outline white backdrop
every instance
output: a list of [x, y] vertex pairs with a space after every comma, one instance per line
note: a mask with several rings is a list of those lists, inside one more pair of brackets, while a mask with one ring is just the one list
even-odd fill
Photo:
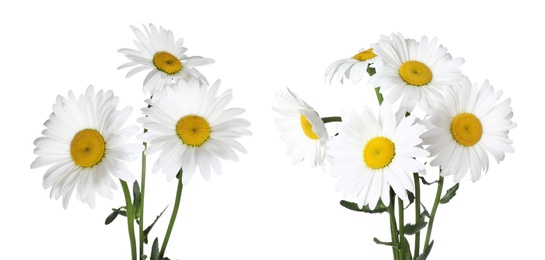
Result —
[[[542, 113], [544, 42], [541, 27], [545, 21], [539, 8], [531, 1], [518, 1], [516, 6], [504, 0], [488, 5], [473, 1], [440, 2], [436, 1], [199, 1], [118, 1], [81, 3], [74, 1], [5, 1], [0, 4], [2, 97], [1, 160], [3, 170], [0, 180], [0, 259], [129, 259], [130, 253], [125, 219], [117, 220], [109, 227], [103, 224], [111, 209], [123, 205], [123, 194], [118, 190], [113, 201], [100, 197], [94, 210], [80, 203], [74, 195], [67, 211], [60, 201], [49, 199], [49, 191], [42, 188], [42, 177], [47, 168], [30, 170], [30, 164], [35, 158], [33, 140], [39, 137], [57, 95], [65, 96], [70, 89], [81, 94], [90, 83], [97, 89], [113, 90], [121, 99], [120, 107], [134, 107], [131, 125], [135, 125], [146, 95], [141, 90], [145, 72], [125, 80], [125, 71], [115, 69], [127, 60], [116, 51], [121, 48], [134, 48], [130, 25], [154, 24], [172, 30], [176, 38], [183, 37], [189, 54], [213, 58], [217, 63], [199, 69], [211, 82], [221, 78], [223, 90], [234, 89], [233, 107], [245, 107], [244, 117], [251, 121], [253, 135], [239, 139], [249, 152], [237, 163], [223, 162], [224, 174], [205, 181], [197, 174], [184, 189], [179, 215], [166, 255], [176, 259], [391, 259], [391, 250], [372, 241], [373, 237], [389, 240], [388, 215], [359, 214], [340, 207], [341, 194], [334, 191], [336, 180], [320, 169], [311, 169], [305, 163], [293, 167], [274, 123], [274, 92], [288, 87], [301, 96], [324, 116], [340, 115], [341, 110], [360, 109], [364, 102], [377, 110], [374, 92], [363, 83], [356, 85], [325, 85], [322, 74], [331, 62], [352, 56], [360, 49], [378, 40], [379, 35], [401, 32], [408, 38], [437, 37], [453, 56], [466, 59], [462, 71], [474, 81], [489, 79], [496, 90], [503, 90], [505, 98], [511, 98], [517, 126], [510, 134], [515, 150], [499, 165], [494, 164], [485, 177], [475, 184], [464, 178], [458, 194], [449, 204], [439, 207], [433, 235], [435, 242], [430, 259], [534, 259], [540, 252], [540, 234], [544, 233], [541, 196], [545, 176], [540, 164], [543, 144], [538, 125]], [[167, 205], [171, 205], [150, 236], [162, 239], [173, 202], [176, 183], [167, 183], [163, 174], [152, 174], [149, 168], [145, 219], [149, 222]], [[135, 175], [139, 175], [139, 160], [130, 165]], [[426, 204], [431, 207], [431, 190]], [[157, 158], [150, 156], [148, 166]], [[446, 187], [453, 185], [448, 177]]]

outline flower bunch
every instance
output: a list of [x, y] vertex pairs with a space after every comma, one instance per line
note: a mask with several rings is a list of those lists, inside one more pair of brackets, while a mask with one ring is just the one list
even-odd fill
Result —
[[[119, 69], [133, 67], [125, 76], [130, 77], [139, 72], [149, 70], [143, 82], [143, 92], [150, 95], [142, 109], [143, 117], [138, 119], [144, 131], [136, 137], [144, 143], [127, 143], [139, 130], [138, 126], [123, 127], [133, 110], [129, 107], [117, 111], [119, 99], [111, 90], [96, 92], [92, 85], [78, 99], [70, 90], [68, 97], [58, 96], [41, 137], [34, 141], [36, 158], [31, 165], [31, 169], [50, 165], [43, 178], [44, 189], [51, 189], [51, 198], [63, 198], [63, 207], [67, 208], [72, 194], [75, 190], [78, 199], [92, 208], [96, 205], [96, 194], [111, 199], [118, 179], [125, 197], [125, 205], [115, 209], [106, 219], [106, 224], [112, 223], [119, 215], [127, 217], [132, 259], [167, 259], [165, 252], [177, 214], [183, 187], [197, 171], [206, 179], [210, 179], [212, 172], [221, 173], [220, 159], [238, 161], [237, 152], [246, 153], [245, 148], [236, 140], [241, 136], [250, 134], [248, 121], [239, 117], [245, 109], [227, 107], [232, 98], [232, 90], [220, 92], [220, 80], [209, 86], [207, 79], [195, 67], [213, 63], [213, 59], [197, 56], [187, 57], [182, 38], [175, 40], [172, 31], [150, 25], [144, 27], [144, 32], [134, 26], [130, 26], [136, 38], [134, 43], [138, 49], [119, 49], [130, 61], [120, 66]], [[162, 171], [169, 182], [176, 178], [178, 183], [174, 207], [163, 241], [159, 245], [159, 239], [155, 237], [150, 253], [145, 253], [144, 246], [148, 241], [148, 234], [164, 211], [152, 223], [144, 223], [145, 210], [146, 154], [160, 153], [152, 168], [153, 172]], [[136, 159], [141, 152], [142, 162], [140, 181], [129, 170], [126, 163]], [[138, 226], [138, 236], [135, 231], [135, 222]], [[132, 184], [132, 193], [128, 184]]]
[[[489, 155], [498, 163], [503, 160], [506, 152], [514, 152], [507, 134], [517, 125], [511, 120], [513, 115], [509, 99], [499, 101], [503, 92], [494, 90], [487, 80], [481, 84], [472, 82], [458, 69], [465, 61], [461, 58], [453, 58], [435, 37], [430, 41], [424, 36], [418, 41], [406, 38], [400, 33], [380, 37], [377, 42], [362, 50], [351, 58], [338, 60], [328, 67], [324, 78], [330, 85], [334, 80], [343, 83], [345, 79], [357, 84], [368, 74], [367, 87], [375, 90], [379, 105], [378, 114], [365, 104], [360, 111], [342, 112], [341, 116], [321, 117], [312, 107], [291, 91], [279, 91], [276, 97], [279, 105], [273, 109], [283, 116], [276, 120], [282, 139], [289, 144], [288, 153], [296, 164], [306, 159], [313, 166], [324, 166], [328, 161], [331, 175], [338, 178], [336, 189], [343, 192], [342, 206], [354, 211], [372, 213], [388, 213], [390, 220], [391, 241], [385, 242], [375, 238], [376, 243], [392, 247], [393, 259], [426, 259], [432, 248], [431, 234], [438, 206], [449, 202], [455, 195], [463, 178], [469, 173], [472, 181], [477, 181], [489, 169]], [[438, 185], [433, 207], [425, 207], [421, 200], [421, 189], [425, 185]], [[414, 210], [414, 223], [405, 223], [405, 213], [411, 205]], [[443, 186], [446, 176], [453, 176], [453, 186], [444, 193]], [[336, 133], [330, 136], [324, 124], [336, 122]], [[434, 181], [427, 180], [432, 167], [436, 167]], [[413, 248], [409, 244], [408, 236], [414, 236]], [[421, 235], [425, 230], [426, 236], [422, 245]]]

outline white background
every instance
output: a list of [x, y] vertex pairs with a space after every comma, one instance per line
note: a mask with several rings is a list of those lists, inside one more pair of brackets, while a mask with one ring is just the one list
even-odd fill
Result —
[[[372, 242], [373, 237], [389, 241], [388, 216], [352, 212], [339, 206], [342, 195], [334, 190], [336, 180], [320, 169], [313, 169], [304, 164], [293, 166], [274, 124], [274, 92], [288, 87], [301, 96], [323, 116], [339, 115], [342, 110], [359, 109], [364, 103], [378, 109], [373, 90], [363, 82], [357, 85], [325, 85], [322, 74], [331, 62], [354, 55], [357, 51], [378, 40], [379, 35], [401, 32], [408, 38], [437, 37], [454, 57], [463, 57], [466, 62], [460, 69], [474, 81], [489, 79], [496, 90], [503, 90], [505, 98], [511, 98], [515, 122], [519, 125], [510, 134], [515, 150], [499, 165], [493, 164], [487, 175], [474, 184], [465, 178], [457, 195], [450, 203], [439, 208], [433, 234], [435, 244], [430, 259], [538, 259], [544, 234], [542, 209], [544, 174], [542, 166], [543, 133], [538, 126], [542, 115], [544, 45], [542, 26], [545, 20], [534, 1], [496, 1], [483, 4], [476, 1], [312, 1], [201, 1], [194, 1], [94, 1], [86, 3], [71, 1], [3, 1], [0, 5], [0, 55], [2, 100], [0, 203], [0, 259], [130, 259], [130, 253], [125, 219], [119, 219], [107, 227], [103, 223], [111, 208], [123, 205], [123, 194], [118, 190], [113, 201], [98, 197], [96, 210], [90, 209], [73, 197], [66, 211], [60, 201], [49, 199], [49, 190], [42, 189], [42, 177], [47, 167], [30, 170], [30, 164], [35, 158], [33, 140], [39, 137], [57, 95], [65, 96], [70, 89], [80, 95], [90, 83], [97, 89], [113, 90], [121, 99], [119, 109], [130, 105], [134, 108], [130, 124], [134, 125], [146, 98], [141, 89], [145, 72], [125, 80], [125, 71], [116, 70], [126, 59], [116, 51], [121, 48], [134, 48], [130, 25], [154, 24], [172, 30], [176, 38], [183, 37], [189, 54], [213, 58], [217, 63], [199, 69], [211, 82], [221, 78], [223, 90], [234, 89], [233, 106], [247, 109], [244, 117], [251, 121], [253, 135], [239, 139], [249, 152], [237, 163], [225, 162], [223, 176], [214, 175], [209, 182], [196, 175], [184, 189], [179, 217], [166, 254], [173, 259], [391, 259], [391, 249]], [[164, 175], [148, 172], [148, 195], [146, 203], [146, 219], [148, 223], [167, 205], [172, 204], [149, 236], [162, 240], [172, 205], [176, 183], [166, 183]], [[135, 175], [139, 175], [139, 160], [130, 165]], [[423, 201], [431, 208], [432, 190]], [[436, 178], [436, 172], [431, 171], [429, 179]], [[448, 177], [446, 187], [453, 185]], [[148, 165], [156, 159], [151, 156]]]

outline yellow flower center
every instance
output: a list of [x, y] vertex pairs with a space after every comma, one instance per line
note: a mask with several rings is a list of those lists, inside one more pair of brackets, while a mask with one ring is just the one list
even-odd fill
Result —
[[178, 72], [182, 69], [182, 63], [173, 55], [167, 52], [158, 52], [154, 55], [153, 59], [153, 63], [156, 67], [157, 69], [170, 75], [174, 74]]
[[71, 157], [75, 164], [81, 167], [92, 167], [100, 163], [105, 155], [105, 143], [104, 139], [100, 133], [96, 130], [92, 129], [85, 129], [78, 132], [71, 141], [70, 150]]
[[481, 123], [479, 119], [474, 115], [470, 113], [461, 113], [455, 117], [452, 121], [451, 126], [451, 133], [454, 139], [460, 144], [466, 146], [471, 146], [477, 143], [480, 139], [483, 131]]
[[319, 139], [318, 135], [312, 131], [312, 126], [311, 124], [306, 117], [307, 116], [301, 115], [300, 118], [301, 128], [302, 126], [303, 131], [307, 137], [311, 138], [309, 139], [317, 140]]
[[418, 61], [411, 60], [403, 63], [399, 69], [399, 73], [401, 77], [407, 84], [420, 87], [427, 84], [431, 82], [432, 78], [432, 73], [428, 66]]
[[210, 136], [211, 128], [209, 124], [205, 118], [195, 115], [189, 115], [184, 117], [179, 120], [176, 126], [176, 132], [184, 144], [191, 146], [198, 147], [202, 145], [207, 141]]
[[365, 61], [373, 58], [377, 56], [373, 51], [373, 49], [371, 48], [357, 54], [353, 56], [353, 59], [355, 59], [359, 61]]
[[375, 169], [380, 169], [385, 167], [389, 165], [393, 159], [395, 155], [395, 146], [393, 142], [389, 139], [385, 137], [376, 137], [368, 141], [363, 151], [363, 155], [365, 164], [370, 168]]

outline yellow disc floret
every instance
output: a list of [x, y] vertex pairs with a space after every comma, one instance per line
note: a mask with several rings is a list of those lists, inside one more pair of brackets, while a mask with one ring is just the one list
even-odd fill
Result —
[[481, 138], [483, 131], [481, 123], [479, 119], [474, 115], [470, 113], [461, 113], [455, 117], [452, 121], [450, 130], [453, 137], [459, 144], [466, 146], [472, 146], [478, 142]]
[[305, 115], [300, 115], [300, 120], [301, 126], [305, 135], [311, 139], [316, 140], [320, 139], [319, 138], [319, 136], [314, 132], [313, 132], [311, 123], [308, 120]]
[[365, 61], [376, 57], [377, 55], [374, 53], [372, 48], [371, 48], [357, 54], [353, 56], [353, 59], [355, 59], [359, 61]]
[[368, 167], [376, 170], [381, 169], [389, 165], [393, 159], [395, 155], [395, 146], [393, 142], [389, 139], [385, 137], [375, 137], [367, 142], [363, 151], [363, 158], [365, 163]]
[[191, 146], [197, 147], [203, 145], [207, 141], [210, 136], [211, 128], [209, 124], [206, 119], [200, 116], [194, 115], [189, 115], [184, 117], [179, 120], [176, 126], [176, 132], [184, 144]]
[[81, 167], [92, 167], [100, 163], [105, 155], [106, 145], [104, 139], [100, 133], [96, 130], [92, 129], [85, 129], [78, 132], [74, 137], [71, 142], [70, 147], [70, 152], [73, 162], [77, 165]]
[[161, 71], [167, 74], [171, 75], [179, 72], [182, 68], [182, 64], [178, 58], [177, 58], [173, 55], [167, 52], [157, 52], [154, 56], [152, 61], [156, 68]]
[[406, 82], [407, 84], [420, 87], [427, 84], [431, 82], [433, 76], [431, 71], [428, 66], [421, 62], [412, 60], [403, 63], [399, 69], [399, 73], [402, 80]]

